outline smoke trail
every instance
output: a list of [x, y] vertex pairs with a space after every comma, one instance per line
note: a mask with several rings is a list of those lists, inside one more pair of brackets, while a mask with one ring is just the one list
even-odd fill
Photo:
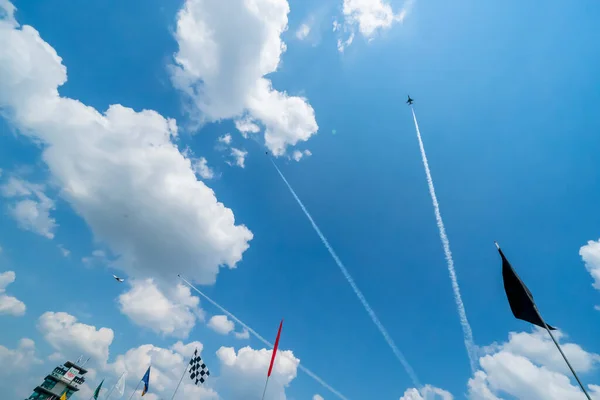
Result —
[[449, 241], [441, 215], [439, 206], [427, 158], [414, 109], [411, 107], [422, 158], [430, 194], [431, 196], [440, 237], [442, 243], [454, 295], [463, 332], [464, 340], [472, 371], [475, 372], [477, 363], [476, 348], [473, 338], [472, 330], [467, 318], [458, 283]]
[[310, 222], [315, 231], [341, 271], [372, 320], [397, 358], [403, 366], [415, 386], [420, 389], [422, 387], [414, 371], [402, 353], [398, 348], [372, 309], [364, 296], [357, 286], [352, 277], [343, 264], [313, 219], [287, 180], [272, 159], [271, 160], [273, 165], [293, 196]]
[[[268, 341], [254, 330], [235, 316], [202, 292], [180, 275], [177, 276], [192, 289], [217, 308], [227, 315], [253, 335], [256, 338], [268, 347], [273, 348], [273, 344]], [[298, 364], [298, 368], [312, 378], [326, 389], [342, 400], [348, 400], [348, 399], [307, 368], [300, 364]], [[287, 357], [286, 353], [279, 353], [279, 357]]]

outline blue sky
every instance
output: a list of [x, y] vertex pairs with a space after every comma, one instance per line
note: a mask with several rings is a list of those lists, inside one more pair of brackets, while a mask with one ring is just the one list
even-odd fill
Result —
[[[5, 291], [27, 305], [24, 315], [1, 315], [0, 343], [5, 349], [16, 350], [21, 337], [34, 340], [38, 363], [23, 366], [26, 377], [14, 388], [20, 397], [57, 361], [47, 359], [54, 352], [75, 359], [87, 345], [69, 349], [51, 336], [40, 318], [46, 312], [64, 312], [97, 333], [103, 326], [114, 331], [114, 340], [103, 342], [110, 355], [93, 366], [97, 381], [121, 372], [116, 357], [147, 343], [168, 350], [177, 341], [203, 343], [203, 356], [223, 383], [200, 393], [201, 398], [237, 399], [235, 390], [221, 388], [234, 376], [247, 392], [257, 384], [262, 388], [260, 365], [249, 372], [216, 353], [222, 346], [258, 350], [265, 346], [254, 338], [238, 339], [212, 331], [206, 322], [214, 315], [222, 314], [202, 299], [176, 292], [178, 271], [203, 284], [201, 289], [269, 340], [273, 341], [280, 318], [285, 318], [281, 347], [350, 399], [398, 399], [414, 385], [377, 330], [264, 153], [266, 128], [277, 138], [301, 137], [283, 147], [266, 143], [277, 162], [422, 382], [450, 392], [456, 398], [492, 399], [476, 393], [467, 383], [472, 378], [409, 108], [403, 104], [408, 93], [415, 99], [415, 107], [454, 257], [460, 287], [477, 346], [499, 345], [481, 351], [487, 386], [498, 398], [546, 398], [542, 376], [517, 389], [503, 386], [501, 361], [508, 354], [541, 370], [563, 373], [559, 362], [528, 353], [517, 344], [528, 338], [549, 352], [547, 338], [512, 316], [503, 292], [496, 239], [531, 290], [546, 319], [566, 334], [583, 359], [579, 370], [585, 383], [598, 383], [597, 292], [592, 285], [600, 267], [599, 115], [599, 6], [590, 0], [567, 6], [552, 0], [541, 7], [508, 0], [501, 7], [478, 2], [372, 2], [408, 12], [403, 19], [370, 33], [344, 13], [342, 1], [289, 1], [288, 31], [263, 30], [264, 37], [236, 24], [240, 17], [214, 21], [214, 42], [223, 47], [220, 64], [212, 70], [210, 55], [193, 38], [177, 32], [178, 13], [184, 2], [132, 1], [110, 3], [92, 0], [81, 5], [68, 1], [34, 4], [16, 0], [16, 22], [32, 26], [63, 60], [68, 80], [58, 90], [63, 99], [70, 97], [103, 113], [114, 103], [177, 120], [178, 138], [166, 139], [191, 161], [204, 157], [214, 176], [196, 176], [232, 212], [236, 220], [220, 232], [235, 239], [223, 239], [209, 230], [212, 212], [178, 231], [179, 204], [201, 206], [200, 200], [152, 189], [152, 170], [145, 181], [145, 153], [127, 161], [87, 164], [87, 156], [66, 167], [79, 154], [73, 140], [93, 158], [103, 145], [116, 157], [126, 156], [111, 149], [110, 139], [87, 142], [85, 132], [61, 122], [69, 118], [39, 117], [26, 106], [54, 70], [34, 61], [26, 86], [12, 82], [15, 52], [0, 50], [0, 183], [8, 188], [11, 179], [29, 183], [29, 196], [43, 207], [41, 193], [54, 204], [48, 211], [56, 226], [39, 235], [40, 229], [24, 229], [12, 210], [22, 198], [5, 194], [0, 201], [0, 272], [15, 271], [16, 280]], [[174, 332], [154, 332], [147, 321], [153, 299], [126, 307], [119, 300], [135, 281], [179, 310], [182, 320], [164, 316], [175, 325]], [[252, 42], [280, 37], [286, 47], [274, 69], [256, 77], [272, 81], [267, 93], [243, 82], [254, 70], [234, 65], [259, 60]], [[288, 399], [309, 399], [317, 393], [327, 399], [335, 397], [300, 371], [285, 390]], [[193, 84], [176, 82], [174, 54], [178, 53], [193, 66], [179, 70], [186, 80], [205, 67], [206, 92], [189, 96]], [[73, 182], [97, 179], [105, 173], [112, 179], [91, 186], [105, 197], [95, 200], [68, 190], [76, 190]], [[261, 130], [244, 138], [234, 121], [250, 116]], [[9, 34], [22, 28], [5, 24], [0, 43], [10, 43], [25, 54], [29, 51]], [[298, 101], [287, 108], [271, 102], [274, 90]], [[245, 15], [243, 1], [221, 6], [231, 15]], [[243, 169], [230, 154], [232, 147], [247, 152]], [[148, 239], [123, 243], [121, 235], [146, 234]], [[221, 268], [214, 283], [209, 281], [218, 263], [236, 265], [236, 269]], [[295, 33], [304, 22], [311, 32], [301, 41]], [[265, 8], [288, 4], [284, 0], [258, 1]], [[295, 150], [311, 151], [298, 162], [290, 158]], [[0, 375], [0, 387], [8, 388], [15, 378]], [[117, 134], [137, 130], [134, 124], [109, 131]], [[356, 35], [342, 53], [336, 42]], [[123, 285], [111, 279], [112, 272], [129, 278]], [[270, 27], [270, 15], [252, 21]], [[281, 366], [281, 383], [293, 373]], [[231, 144], [217, 142], [229, 133]], [[334, 19], [345, 27], [331, 30]], [[202, 1], [188, 0], [201, 10]], [[165, 171], [174, 156], [165, 157]], [[523, 332], [509, 340], [509, 332]]]

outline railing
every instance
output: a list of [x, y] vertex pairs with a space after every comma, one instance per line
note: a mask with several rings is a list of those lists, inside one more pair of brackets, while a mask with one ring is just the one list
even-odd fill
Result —
[[75, 377], [77, 378], [74, 378], [72, 382], [73, 382], [80, 385], [84, 383], [85, 381], [85, 379], [80, 377]]
[[57, 377], [60, 378], [66, 374], [67, 370], [64, 369], [59, 367], [56, 367], [51, 374], [52, 375]]

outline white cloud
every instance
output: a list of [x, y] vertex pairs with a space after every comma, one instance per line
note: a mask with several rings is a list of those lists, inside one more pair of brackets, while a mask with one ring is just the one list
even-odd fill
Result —
[[[261, 396], [264, 383], [265, 372], [269, 365], [271, 354], [270, 350], [255, 350], [249, 347], [242, 348], [237, 352], [232, 348], [221, 347], [216, 353], [220, 366], [206, 363], [211, 375], [202, 386], [194, 386], [186, 373], [177, 394], [178, 398], [192, 398], [202, 400], [246, 400], [253, 397], [252, 393], [257, 393], [256, 397]], [[148, 344], [133, 348], [115, 358], [114, 362], [107, 365], [103, 371], [113, 376], [107, 380], [108, 386], [114, 383], [123, 372], [127, 372], [127, 384], [126, 393], [131, 393], [150, 364], [152, 363], [150, 392], [144, 397], [153, 400], [171, 397], [185, 367], [196, 348], [200, 351], [203, 359], [208, 358], [202, 353], [203, 345], [198, 342], [187, 343], [177, 342], [169, 348], [163, 348]], [[286, 400], [285, 389], [296, 376], [298, 361], [289, 350], [284, 358], [278, 353], [265, 400]], [[220, 375], [216, 375], [216, 371], [220, 371]]]
[[[56, 51], [30, 26], [19, 26], [8, 18], [0, 22], [0, 108], [19, 132], [44, 145], [42, 156], [63, 196], [92, 229], [96, 239], [106, 242], [117, 259], [114, 264], [132, 276], [174, 280], [173, 265], [177, 266], [178, 272], [199, 283], [210, 284], [215, 282], [220, 266], [235, 267], [248, 247], [253, 235], [244, 225], [236, 225], [233, 212], [218, 201], [213, 191], [196, 178], [190, 160], [181, 153], [172, 141], [178, 136], [175, 120], [166, 119], [154, 111], [145, 110], [138, 112], [120, 105], [111, 105], [104, 114], [76, 100], [59, 96], [57, 89], [67, 81], [66, 69]], [[195, 36], [185, 36], [191, 40], [198, 40]]]
[[56, 207], [53, 201], [45, 195], [43, 185], [36, 184], [13, 177], [11, 177], [8, 182], [1, 187], [3, 196], [9, 198], [19, 198], [9, 208], [12, 215], [16, 220], [21, 228], [27, 230], [37, 233], [50, 239], [54, 239], [54, 232], [57, 226], [55, 219], [50, 216], [50, 211]]
[[0, 365], [4, 366], [0, 370], [0, 375], [6, 376], [25, 372], [32, 366], [36, 364], [42, 364], [41, 360], [37, 358], [35, 344], [33, 340], [26, 338], [20, 339], [17, 349], [12, 350], [0, 345]]
[[583, 260], [586, 268], [591, 275], [594, 281], [593, 287], [600, 290], [600, 240], [596, 241], [588, 241], [587, 245], [581, 246], [579, 253]]
[[[545, 331], [536, 328], [532, 333], [510, 333], [509, 341], [500, 345], [494, 344], [484, 350], [488, 353], [479, 359], [481, 368], [469, 381], [469, 398], [473, 400], [497, 400], [501, 394], [507, 394], [516, 398], [531, 399], [562, 400], [576, 400], [581, 398], [581, 390], [571, 382], [570, 375], [564, 362]], [[595, 367], [600, 359], [598, 355], [587, 352], [578, 345], [573, 343], [563, 343], [563, 350], [572, 363], [575, 370], [579, 372], [588, 372]], [[557, 341], [565, 336], [557, 331]]]
[[[501, 346], [502, 351], [509, 352], [513, 354], [521, 355], [531, 360], [535, 364], [542, 365], [551, 370], [566, 374], [570, 373], [563, 359], [546, 331], [540, 328], [536, 328], [532, 333], [521, 332], [519, 333], [511, 332], [509, 335], [509, 341]], [[585, 351], [579, 345], [572, 343], [563, 343], [561, 346], [576, 371], [587, 372], [591, 370], [600, 360], [599, 356]], [[564, 334], [559, 331], [554, 333], [555, 338], [559, 341], [564, 338]]]
[[308, 24], [304, 23], [300, 25], [296, 32], [296, 38], [300, 40], [303, 40], [309, 35], [311, 28]]
[[[242, 348], [237, 352], [231, 347], [222, 347], [216, 352], [220, 362], [220, 370], [221, 374], [215, 385], [221, 397], [230, 400], [246, 400], [250, 398], [259, 398], [264, 387], [265, 371], [268, 369], [272, 352], [266, 349], [256, 350], [249, 347]], [[286, 400], [285, 389], [297, 375], [297, 367], [300, 361], [289, 350], [285, 351], [279, 350], [276, 359], [273, 371], [269, 381], [269, 386], [267, 390], [266, 400]]]
[[[350, 36], [344, 41], [338, 38], [338, 50], [341, 52], [352, 43], [356, 29], [367, 40], [372, 40], [378, 32], [385, 29], [389, 29], [395, 22], [403, 22], [407, 14], [414, 4], [414, 0], [406, 0], [398, 13], [394, 12], [388, 0], [343, 0], [343, 9], [344, 21], [343, 30]], [[342, 30], [342, 25], [334, 20], [333, 28], [333, 32]]]
[[184, 338], [188, 336], [190, 331], [194, 326], [197, 318], [204, 319], [203, 311], [199, 307], [199, 298], [191, 295], [189, 287], [179, 284], [173, 288], [169, 288], [163, 293], [150, 277], [146, 280], [130, 281], [131, 289], [119, 296], [120, 311], [137, 324], [161, 334]]
[[[162, 398], [170, 398], [174, 391], [183, 371], [196, 348], [201, 352], [203, 345], [197, 341], [186, 344], [178, 342], [168, 349], [146, 344], [129, 350], [124, 354], [117, 356], [114, 363], [108, 364], [106, 371], [112, 373], [114, 383], [123, 372], [127, 372], [126, 379], [126, 392], [131, 394], [150, 364], [152, 364], [150, 375], [150, 389], [144, 399], [155, 400]], [[194, 386], [186, 373], [178, 392], [178, 398], [192, 398], [202, 400], [218, 400], [219, 398], [215, 391], [206, 385], [202, 386]], [[207, 383], [211, 381], [210, 377]]]
[[78, 322], [74, 316], [64, 312], [45, 312], [39, 319], [38, 324], [38, 328], [48, 343], [58, 352], [70, 358], [76, 357], [81, 354], [91, 357], [91, 362], [95, 365], [102, 365], [106, 364], [109, 354], [109, 349], [114, 337], [114, 333], [112, 329], [103, 327], [97, 330], [95, 326], [88, 325]]
[[245, 339], [249, 339], [250, 335], [249, 336], [249, 332], [246, 328], [242, 328], [244, 329], [240, 332], [234, 332], [234, 335], [236, 339], [241, 339], [239, 340]]
[[218, 140], [219, 142], [224, 144], [226, 145], [230, 145], [232, 141], [232, 139], [231, 134], [228, 133], [224, 135], [219, 137]]
[[[538, 400], [576, 400], [581, 399], [582, 394], [560, 354], [544, 329], [535, 328], [531, 333], [524, 332], [510, 333], [508, 342], [499, 344], [495, 343], [481, 349], [484, 354], [479, 360], [480, 369], [468, 380], [468, 399], [473, 400], [499, 400], [506, 396], [510, 398]], [[561, 345], [575, 370], [581, 374], [590, 372], [600, 363], [600, 356], [585, 351], [579, 345], [572, 343], [564, 343], [564, 334], [556, 330], [556, 340], [563, 341]], [[413, 388], [407, 390], [401, 400], [452, 400], [453, 396], [448, 392], [427, 384], [421, 391]], [[597, 385], [588, 385], [593, 399], [600, 399]]]
[[0, 274], [0, 315], [5, 314], [15, 316], [22, 316], [25, 314], [26, 308], [25, 304], [21, 301], [14, 297], [10, 296], [6, 294], [6, 287], [15, 281], [16, 275], [14, 271], [7, 271]]
[[323, 400], [325, 399], [321, 396], [317, 394], [315, 394], [312, 399], [313, 400]]
[[212, 179], [214, 176], [214, 171], [208, 166], [207, 161], [203, 156], [199, 159], [194, 161], [193, 166], [194, 172], [199, 175], [204, 179]]
[[247, 156], [248, 152], [244, 150], [242, 150], [235, 148], [231, 148], [231, 156], [235, 158], [235, 165], [236, 165], [242, 168], [245, 168], [245, 157]]
[[292, 155], [292, 158], [296, 161], [300, 161], [304, 156], [308, 156], [306, 157], [313, 155], [311, 154], [313, 153], [308, 150], [303, 151], [295, 150]]
[[260, 127], [252, 121], [251, 117], [247, 116], [242, 118], [235, 120], [235, 125], [237, 130], [241, 133], [244, 138], [247, 138], [249, 133], [256, 133], [260, 132]]
[[399, 400], [453, 400], [454, 398], [450, 393], [442, 389], [429, 385], [425, 385], [420, 391], [414, 388], [409, 389], [405, 391], [404, 395]]
[[228, 319], [226, 315], [215, 315], [209, 320], [208, 325], [211, 329], [220, 334], [226, 335], [233, 331], [235, 327], [234, 323]]
[[0, 376], [0, 393], [2, 393], [2, 398], [21, 399], [25, 398], [31, 394], [32, 388], [39, 384], [39, 378], [48, 372], [36, 368], [43, 364], [42, 360], [38, 358], [34, 341], [27, 338], [23, 338], [19, 340], [17, 347], [13, 349], [0, 345]]
[[257, 0], [250, 2], [243, 0], [217, 1], [187, 0], [177, 17], [177, 28], [175, 36], [180, 48], [175, 56], [176, 65], [172, 69], [172, 79], [175, 87], [183, 91], [195, 105], [205, 120], [212, 121], [233, 118], [238, 121], [247, 133], [257, 128], [257, 122], [265, 127], [264, 139], [267, 146], [275, 156], [284, 155], [287, 146], [308, 140], [318, 129], [313, 109], [304, 98], [277, 91], [272, 88], [272, 82], [264, 77], [276, 71], [280, 63], [280, 58], [286, 47], [280, 36], [287, 28], [289, 5], [287, 0]]

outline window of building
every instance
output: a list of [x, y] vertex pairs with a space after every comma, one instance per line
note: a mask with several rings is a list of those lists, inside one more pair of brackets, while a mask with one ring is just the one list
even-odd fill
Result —
[[50, 390], [55, 386], [57, 382], [54, 380], [50, 378], [46, 378], [42, 384], [40, 386], [46, 389]]

